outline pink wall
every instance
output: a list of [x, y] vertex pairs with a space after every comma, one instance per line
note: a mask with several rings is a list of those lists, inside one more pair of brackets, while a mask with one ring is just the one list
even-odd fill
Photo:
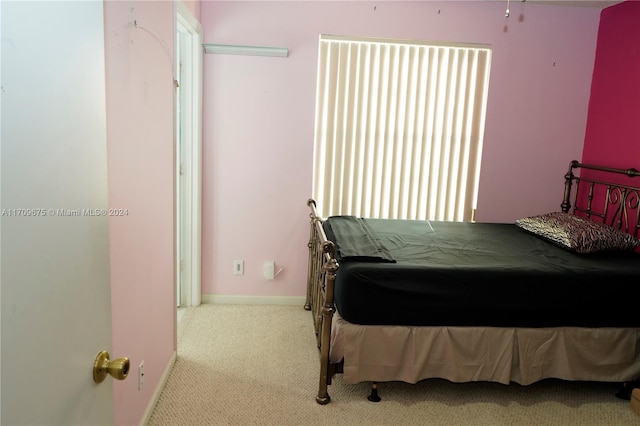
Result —
[[182, 2], [187, 8], [194, 18], [200, 21], [201, 15], [201, 1], [199, 0], [183, 0]]
[[602, 12], [599, 30], [585, 141], [582, 161], [586, 163], [598, 163], [623, 168], [635, 167], [640, 170], [640, 52], [638, 44], [640, 37], [640, 1], [628, 1], [608, 8]]
[[[389, 37], [492, 45], [493, 56], [477, 219], [483, 221], [512, 221], [519, 217], [558, 209], [562, 196], [562, 179], [570, 160], [581, 158], [600, 11], [595, 9], [512, 2], [510, 19], [504, 16], [506, 2], [482, 1], [337, 2], [203, 1], [200, 9], [205, 43], [240, 44], [289, 47], [289, 58], [274, 58], [209, 54], [204, 57], [203, 202], [203, 295], [301, 296], [305, 295], [308, 230], [307, 198], [311, 196], [317, 48], [319, 34]], [[270, 259], [285, 270], [271, 282], [262, 278], [262, 263]], [[245, 275], [232, 275], [233, 259], [245, 259]]]
[[[128, 209], [128, 217], [110, 217], [110, 243], [112, 295], [112, 351], [118, 356], [129, 356], [131, 364], [130, 378], [114, 382], [115, 425], [139, 424], [175, 348], [175, 301], [173, 255], [174, 246], [173, 147], [174, 139], [172, 58], [173, 54], [174, 26], [173, 3], [164, 1], [108, 1], [104, 3], [105, 25], [106, 81], [109, 190], [109, 207]], [[137, 367], [143, 359], [145, 366], [145, 383], [142, 390], [137, 389]], [[150, 32], [131, 26], [131, 13], [139, 25], [146, 27], [162, 39], [169, 50]]]

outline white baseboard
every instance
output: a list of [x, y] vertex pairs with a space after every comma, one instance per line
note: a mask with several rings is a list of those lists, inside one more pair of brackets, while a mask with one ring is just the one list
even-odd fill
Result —
[[178, 352], [174, 351], [157, 385], [149, 402], [141, 420], [140, 425], [141, 426], [147, 425], [158, 401], [161, 394], [164, 388], [177, 358], [177, 353]]
[[226, 295], [202, 294], [202, 304], [247, 304], [294, 305], [303, 306], [307, 299], [303, 296], [258, 296], [236, 295]]

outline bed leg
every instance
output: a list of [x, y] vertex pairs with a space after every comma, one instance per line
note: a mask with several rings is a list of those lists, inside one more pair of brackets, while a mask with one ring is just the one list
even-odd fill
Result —
[[615, 394], [615, 396], [621, 399], [626, 400], [630, 400], [631, 398], [631, 394], [634, 388], [639, 387], [640, 387], [640, 381], [632, 381], [628, 382], [623, 382], [618, 390]]
[[328, 386], [330, 382], [329, 376], [328, 376], [323, 369], [320, 376], [320, 381], [318, 393], [316, 397], [316, 402], [321, 405], [325, 405], [329, 403], [331, 399], [328, 393]]
[[328, 393], [326, 393], [323, 395], [318, 394], [316, 397], [316, 402], [321, 405], [325, 405], [329, 403], [331, 400], [330, 395], [329, 397]]
[[372, 385], [371, 392], [367, 399], [372, 402], [379, 402], [381, 399], [378, 394], [377, 386], [377, 382], [373, 382]]

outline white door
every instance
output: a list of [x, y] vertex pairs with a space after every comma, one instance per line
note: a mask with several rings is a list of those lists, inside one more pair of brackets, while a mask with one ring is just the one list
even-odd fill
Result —
[[[111, 313], [109, 272], [108, 217], [103, 215], [107, 205], [105, 82], [103, 3], [98, 1], [61, 2], [55, 1], [1, 1], [1, 211], [1, 425], [113, 425], [113, 379], [109, 377], [98, 385], [93, 379], [93, 364], [98, 353], [111, 346]], [[110, 353], [112, 359], [124, 355]]]

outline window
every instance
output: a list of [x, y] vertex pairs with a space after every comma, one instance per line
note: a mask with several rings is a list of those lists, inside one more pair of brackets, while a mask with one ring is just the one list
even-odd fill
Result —
[[491, 53], [489, 47], [436, 45], [414, 42], [373, 39], [358, 39], [321, 35], [319, 45], [314, 154], [313, 193], [322, 216], [345, 214], [374, 218], [449, 220], [453, 221], [472, 221], [476, 203]]

